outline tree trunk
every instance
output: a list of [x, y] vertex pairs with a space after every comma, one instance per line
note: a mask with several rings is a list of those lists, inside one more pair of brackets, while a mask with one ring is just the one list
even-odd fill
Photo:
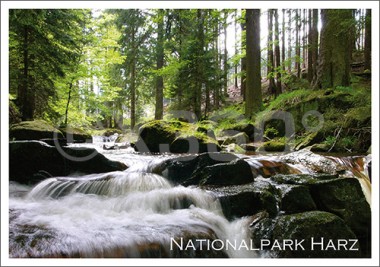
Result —
[[318, 9], [313, 9], [313, 11], [312, 18], [313, 16], [312, 25], [312, 41], [311, 45], [312, 51], [312, 64], [313, 62], [312, 68], [313, 76], [312, 80], [316, 79], [317, 73], [318, 60], [319, 50], [319, 43], [318, 38], [319, 40], [318, 24], [318, 20], [319, 14]]
[[298, 79], [299, 78], [301, 78], [301, 66], [300, 62], [301, 58], [300, 54], [300, 31], [301, 25], [300, 14], [300, 10], [296, 9], [296, 54], [295, 65]]
[[268, 9], [268, 30], [267, 51], [268, 55], [267, 66], [267, 78], [269, 81], [269, 87], [268, 89], [271, 95], [276, 95], [276, 91], [274, 77], [274, 66], [275, 66], [274, 62], [273, 45], [273, 9]]
[[32, 120], [34, 111], [33, 110], [34, 102], [33, 104], [34, 99], [33, 94], [32, 89], [29, 85], [29, 34], [29, 30], [28, 26], [24, 26], [23, 51], [23, 77], [22, 84], [20, 92], [22, 92], [21, 96], [20, 94], [21, 100], [21, 106], [22, 120]]
[[203, 75], [203, 54], [204, 42], [203, 11], [200, 9], [198, 9], [197, 12], [198, 30], [197, 35], [199, 43], [199, 53], [197, 59], [197, 72], [198, 76], [196, 79], [197, 83], [196, 84], [195, 97], [193, 98], [194, 102], [193, 104], [194, 106], [194, 112], [198, 119], [200, 119], [202, 114], [201, 113], [201, 97], [202, 93]]
[[313, 60], [312, 56], [313, 52], [313, 34], [314, 34], [312, 30], [312, 9], [309, 9], [308, 12], [308, 18], [309, 16], [308, 25], [308, 33], [309, 31], [308, 38], [308, 44], [307, 48], [308, 53], [307, 68], [307, 78], [309, 82], [312, 82], [313, 76]]
[[[218, 75], [219, 76], [218, 72], [220, 68], [219, 61], [219, 43], [218, 39], [219, 35], [219, 25], [218, 18], [215, 25], [214, 33], [215, 39], [215, 62], [217, 73], [217, 77], [214, 78], [217, 80], [219, 79]], [[214, 106], [217, 110], [219, 108], [220, 100], [220, 95], [219, 86], [215, 86], [213, 90], [214, 92]]]
[[246, 36], [247, 76], [247, 81], [245, 109], [245, 114], [247, 118], [251, 118], [254, 113], [258, 112], [261, 108], [262, 104], [262, 100], [260, 66], [261, 57], [260, 50], [260, 9], [246, 9], [246, 16], [247, 30]]
[[364, 56], [364, 69], [367, 70], [371, 70], [371, 9], [366, 9], [365, 26], [365, 37]]
[[[246, 89], [246, 56], [241, 58], [241, 73], [242, 71], [241, 78], [241, 95], [243, 98], [243, 100], [246, 100], [246, 93], [245, 95]], [[242, 34], [243, 36], [243, 32], [246, 31], [246, 22], [243, 21], [241, 24], [241, 28]], [[241, 43], [241, 49], [243, 53], [243, 49], [246, 47], [246, 43], [244, 38], [242, 38]]]
[[281, 50], [282, 50], [281, 56], [282, 68], [283, 73], [285, 73], [285, 56], [286, 52], [285, 47], [285, 38], [286, 34], [285, 27], [285, 9], [282, 9], [282, 46]]
[[274, 31], [275, 37], [275, 65], [276, 77], [275, 96], [281, 95], [280, 94], [282, 93], [281, 84], [281, 59], [279, 41], [279, 29], [278, 10], [276, 9], [274, 9], [275, 25], [275, 33]]
[[64, 126], [67, 127], [68, 121], [68, 114], [69, 106], [71, 98], [72, 86], [73, 86], [73, 82], [74, 81], [70, 82], [69, 87], [68, 97], [65, 111], [65, 119]]
[[292, 67], [292, 53], [292, 35], [291, 31], [292, 27], [291, 26], [292, 10], [290, 9], [288, 9], [288, 72], [291, 73]]
[[[163, 68], [164, 62], [164, 11], [161, 9], [159, 9], [158, 14], [159, 19], [158, 23], [157, 40], [157, 70], [161, 70]], [[155, 114], [155, 118], [156, 120], [164, 118], [163, 117], [163, 79], [162, 75], [158, 75], [156, 78], [156, 97]]]
[[224, 91], [224, 96], [227, 97], [228, 95], [228, 59], [227, 40], [227, 23], [228, 13], [225, 9], [224, 14], [224, 24], [223, 22], [224, 30], [224, 66], [223, 64], [224, 68], [224, 87], [223, 85]]
[[326, 88], [340, 86], [349, 86], [350, 84], [351, 61], [352, 45], [351, 38], [353, 38], [353, 28], [354, 22], [352, 14], [352, 10], [346, 9], [342, 9], [338, 10], [334, 9], [322, 9], [321, 14], [322, 26], [318, 72], [316, 79], [313, 83], [313, 88]]
[[302, 25], [303, 29], [302, 42], [302, 68], [304, 69], [306, 68], [307, 56], [306, 50], [307, 52], [306, 45], [306, 38], [307, 34], [306, 30], [307, 20], [306, 9], [303, 9], [303, 14]]
[[[238, 53], [238, 49], [237, 36], [237, 10], [236, 8], [235, 13], [234, 28], [235, 46], [235, 57]], [[238, 87], [238, 76], [237, 78], [238, 70], [238, 63], [235, 63], [234, 66], [234, 75], [235, 73], [234, 80], [234, 85], [237, 90]]]

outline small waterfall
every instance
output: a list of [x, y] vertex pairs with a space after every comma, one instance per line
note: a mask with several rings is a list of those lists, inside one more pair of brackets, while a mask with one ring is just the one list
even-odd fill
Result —
[[371, 184], [370, 177], [368, 171], [368, 164], [371, 160], [371, 156], [351, 156], [341, 157], [325, 156], [338, 164], [343, 169], [348, 173], [344, 175], [356, 177], [359, 181], [362, 188], [364, 194], [368, 203], [371, 205]]
[[[186, 240], [207, 239], [234, 240], [238, 243], [249, 238], [248, 230], [242, 231], [243, 226], [248, 224], [247, 218], [231, 222], [224, 217], [220, 203], [216, 196], [204, 190], [194, 187], [173, 186], [163, 177], [152, 172], [166, 157], [150, 158], [140, 156], [140, 162], [135, 158], [136, 162], [123, 172], [114, 172], [73, 177], [55, 177], [44, 180], [29, 191], [27, 195], [22, 197], [16, 196], [11, 198], [10, 203], [11, 216], [10, 227], [10, 257], [17, 257], [173, 257], [195, 255], [185, 251], [170, 250], [171, 238], [182, 238]], [[229, 250], [224, 252], [230, 257], [257, 257], [254, 251], [239, 251]], [[222, 255], [212, 251], [197, 251], [209, 257]], [[13, 186], [14, 191], [18, 191], [21, 187]]]

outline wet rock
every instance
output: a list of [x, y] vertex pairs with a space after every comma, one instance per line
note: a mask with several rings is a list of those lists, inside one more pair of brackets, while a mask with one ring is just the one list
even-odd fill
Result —
[[301, 164], [315, 172], [319, 173], [334, 174], [338, 173], [344, 169], [335, 162], [328, 158], [318, 154], [314, 153], [307, 149], [303, 149], [298, 151], [289, 153], [280, 157], [280, 159], [287, 163], [296, 164]]
[[[153, 237], [142, 239], [136, 242], [127, 241], [119, 244], [109, 243], [104, 244], [100, 243], [92, 246], [90, 250], [86, 247], [79, 247], [73, 243], [77, 237], [71, 237], [61, 233], [57, 233], [54, 229], [50, 229], [44, 226], [36, 225], [21, 225], [13, 222], [14, 218], [18, 215], [12, 214], [10, 223], [9, 246], [9, 254], [10, 258], [227, 258], [228, 256], [225, 250], [207, 249], [206, 245], [206, 241], [210, 243], [218, 238], [213, 230], [205, 226], [197, 225], [197, 231], [190, 231], [183, 229], [177, 233], [173, 233], [172, 237], [179, 245], [183, 244], [182, 249], [173, 243], [171, 248], [170, 239], [159, 240]], [[204, 240], [203, 247], [199, 240]], [[187, 243], [191, 245], [186, 249]]]
[[371, 244], [371, 209], [364, 195], [358, 179], [354, 178], [345, 178], [341, 179], [337, 179], [324, 182], [316, 183], [310, 186], [310, 191], [318, 209], [330, 212], [335, 214], [342, 218], [348, 226], [349, 226], [359, 239], [363, 251], [370, 252]]
[[[200, 181], [199, 184], [202, 185], [216, 185], [220, 186], [229, 185], [236, 185], [245, 184], [253, 182], [253, 176], [250, 167], [248, 163], [241, 159], [237, 159], [232, 161], [228, 163], [221, 163], [210, 166], [206, 166], [203, 170], [200, 171], [199, 176]], [[197, 176], [196, 180], [199, 178]]]
[[317, 210], [330, 212], [342, 218], [347, 226], [354, 232], [358, 239], [359, 239], [363, 254], [367, 255], [370, 253], [371, 243], [371, 210], [363, 192], [360, 184], [357, 178], [337, 178], [339, 175], [315, 175], [302, 174], [298, 175], [275, 175], [270, 179], [278, 184], [297, 185], [303, 185], [308, 187], [312, 198], [316, 206]]
[[252, 171], [255, 177], [260, 175], [266, 178], [272, 176], [276, 174], [298, 174], [299, 172], [298, 170], [292, 167], [286, 163], [280, 161], [270, 160], [261, 159], [253, 161], [248, 161], [251, 166]]
[[203, 153], [199, 155], [178, 157], [178, 158], [166, 160], [158, 169], [159, 173], [171, 181], [177, 184], [181, 184], [188, 180], [193, 182], [193, 184], [198, 184], [201, 179], [199, 175], [205, 167], [210, 166], [221, 163], [227, 163], [238, 158], [237, 156], [229, 153]]
[[[263, 247], [267, 250], [271, 257], [292, 258], [343, 258], [347, 257], [352, 258], [362, 256], [361, 248], [358, 243], [353, 247], [359, 251], [350, 251], [351, 242], [346, 246], [348, 250], [341, 248], [337, 250], [339, 239], [348, 240], [357, 238], [353, 231], [349, 228], [341, 218], [331, 213], [320, 211], [310, 211], [296, 214], [278, 216], [276, 219], [266, 218], [262, 219], [251, 227], [251, 238], [256, 246], [260, 247], [262, 239], [270, 239], [270, 245]], [[284, 240], [298, 241], [302, 245], [295, 249], [284, 248], [281, 244]], [[323, 238], [323, 245], [317, 245], [317, 242], [321, 243]]]
[[60, 147], [59, 151], [57, 147], [50, 146], [43, 142], [39, 141], [15, 141], [10, 143], [10, 174], [9, 179], [24, 184], [34, 184], [44, 179], [44, 177], [38, 174], [42, 171], [54, 176], [66, 176], [74, 172], [85, 173], [101, 173], [127, 169], [123, 163], [112, 161], [100, 154], [95, 149], [89, 148], [78, 148]]
[[45, 121], [39, 120], [33, 121], [25, 121], [15, 124], [10, 127], [9, 134], [10, 140], [38, 140], [48, 138], [46, 139], [64, 138], [63, 133]]
[[266, 211], [270, 217], [276, 216], [278, 212], [276, 196], [276, 189], [269, 183], [265, 181], [256, 181], [253, 183], [239, 186], [235, 186], [216, 188], [207, 188], [214, 192], [218, 197], [222, 206], [223, 213], [227, 219], [231, 220], [246, 216], [251, 216], [262, 211]]
[[287, 185], [285, 186], [280, 186], [281, 193], [280, 194], [281, 198], [280, 203], [280, 210], [288, 214], [297, 213], [301, 212], [306, 211], [316, 210], [316, 206], [307, 186], [295, 185]]

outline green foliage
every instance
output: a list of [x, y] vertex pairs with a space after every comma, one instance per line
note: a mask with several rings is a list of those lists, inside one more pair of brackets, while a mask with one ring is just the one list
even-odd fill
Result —
[[267, 127], [265, 130], [264, 135], [269, 138], [272, 139], [278, 136], [279, 136], [279, 134], [278, 130], [272, 127]]

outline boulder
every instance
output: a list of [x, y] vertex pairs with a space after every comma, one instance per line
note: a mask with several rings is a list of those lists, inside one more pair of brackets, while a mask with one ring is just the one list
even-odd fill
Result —
[[136, 143], [136, 147], [139, 152], [166, 153], [164, 152], [181, 153], [200, 153], [208, 151], [213, 152], [220, 151], [220, 147], [215, 139], [202, 132], [192, 130], [189, 123], [178, 121], [167, 121], [157, 120], [145, 124], [139, 128], [139, 137]]
[[244, 149], [240, 146], [234, 143], [227, 145], [222, 145], [221, 148], [222, 146], [222, 151], [233, 153], [241, 154], [245, 154], [246, 150]]
[[316, 206], [317, 210], [333, 213], [343, 219], [345, 223], [355, 234], [359, 240], [361, 246], [366, 255], [370, 252], [371, 244], [371, 209], [362, 190], [360, 183], [357, 178], [338, 178], [338, 175], [317, 175], [302, 174], [298, 175], [275, 175], [270, 179], [278, 184], [297, 185], [303, 185], [308, 187], [311, 196]]
[[301, 212], [306, 211], [316, 210], [316, 205], [313, 199], [307, 186], [297, 185], [288, 185], [279, 187], [280, 191], [280, 210], [287, 214], [297, 213]]
[[66, 176], [76, 172], [85, 174], [96, 173], [102, 173], [120, 170], [124, 170], [128, 167], [122, 163], [110, 160], [92, 148], [80, 148], [58, 147], [50, 146], [43, 142], [39, 141], [14, 141], [10, 143], [10, 155], [9, 159], [10, 165], [10, 174], [9, 179], [23, 184], [34, 184], [50, 176]]
[[253, 173], [255, 177], [260, 175], [263, 177], [267, 178], [272, 176], [276, 174], [297, 174], [300, 172], [299, 171], [288, 164], [280, 161], [262, 159], [258, 159], [256, 160], [252, 160], [248, 161], [251, 167]]
[[238, 145], [246, 144], [249, 140], [249, 139], [248, 135], [243, 132], [241, 133], [239, 133], [233, 136], [229, 136], [224, 140], [223, 145], [226, 146], [234, 143]]
[[[289, 258], [353, 258], [362, 256], [362, 250], [358, 243], [353, 247], [358, 250], [352, 251], [340, 248], [338, 249], [338, 240], [355, 240], [357, 238], [353, 231], [347, 226], [343, 220], [334, 214], [322, 211], [310, 211], [296, 214], [278, 216], [276, 219], [266, 218], [260, 220], [251, 226], [252, 236], [252, 240], [257, 247], [260, 247], [260, 241], [263, 239], [270, 239], [270, 245], [265, 247], [267, 251], [272, 257]], [[283, 247], [276, 246], [276, 243], [281, 245], [284, 240], [301, 241], [302, 248], [294, 249], [283, 249]], [[323, 242], [323, 246], [315, 244]], [[347, 247], [348, 248], [352, 245], [351, 241]]]
[[263, 145], [258, 148], [258, 151], [261, 152], [284, 152], [285, 148], [286, 150], [286, 145], [284, 141], [281, 141], [279, 140], [274, 139], [263, 143]]
[[215, 164], [210, 166], [206, 166], [203, 170], [200, 171], [199, 176], [200, 180], [199, 185], [215, 185], [219, 186], [232, 185], [248, 184], [247, 183], [253, 182], [253, 176], [250, 167], [248, 163], [241, 159], [237, 159], [227, 163], [223, 163]]
[[295, 149], [296, 151], [313, 145], [322, 141], [323, 137], [323, 135], [321, 131], [316, 131], [318, 132], [312, 132], [307, 135], [303, 138], [302, 137], [301, 141], [296, 144]]
[[47, 138], [47, 139], [60, 138], [64, 138], [63, 133], [45, 121], [39, 120], [34, 121], [25, 121], [15, 124], [10, 127], [9, 134], [10, 140], [39, 140]]
[[65, 127], [67, 128], [60, 128], [59, 130], [62, 132], [68, 143], [92, 143], [92, 135], [81, 129], [77, 128], [69, 127]]
[[203, 153], [199, 155], [189, 156], [185, 156], [166, 160], [162, 165], [156, 172], [162, 175], [171, 181], [177, 184], [197, 184], [200, 182], [201, 178], [200, 174], [205, 167], [210, 166], [221, 163], [227, 163], [239, 158], [237, 156], [229, 153]]
[[306, 148], [301, 150], [294, 152], [289, 153], [285, 155], [280, 156], [280, 160], [282, 160], [287, 163], [294, 164], [299, 164], [303, 165], [312, 171], [317, 173], [334, 174], [341, 173], [339, 172], [344, 171], [344, 168], [332, 160], [324, 156], [312, 152]]
[[266, 211], [271, 218], [278, 214], [276, 195], [276, 189], [269, 183], [265, 181], [254, 181], [256, 182], [244, 185], [224, 187], [217, 187], [219, 188], [212, 187], [206, 188], [214, 192], [219, 198], [225, 217], [230, 220], [246, 216], [251, 216], [261, 211]]

